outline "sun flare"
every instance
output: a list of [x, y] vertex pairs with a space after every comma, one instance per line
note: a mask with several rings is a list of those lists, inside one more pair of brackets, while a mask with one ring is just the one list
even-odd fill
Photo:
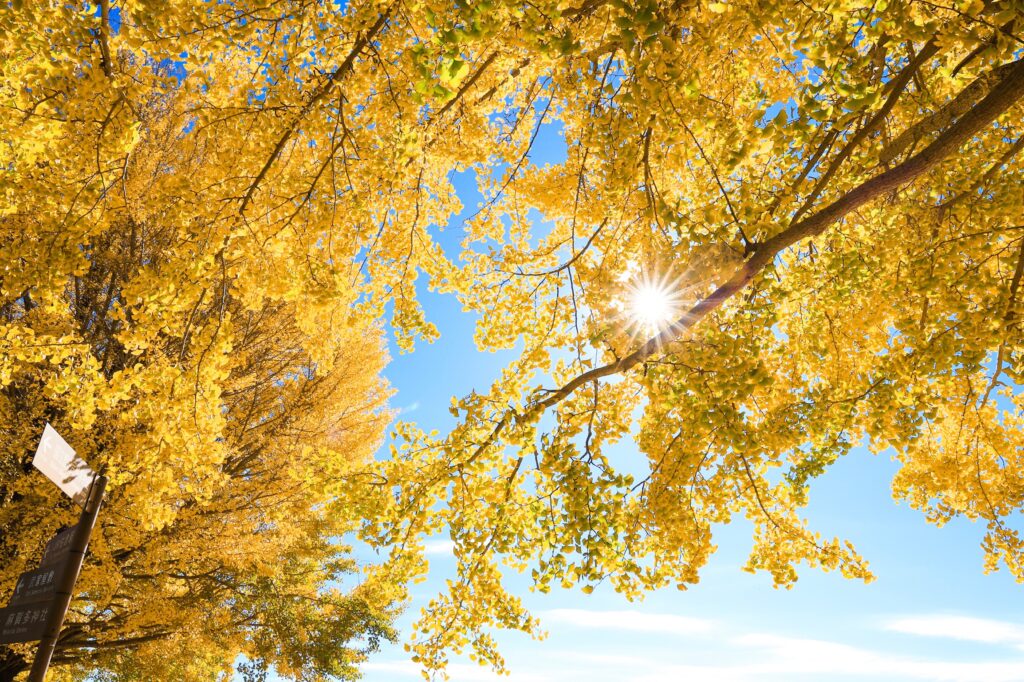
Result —
[[681, 306], [681, 293], [675, 283], [667, 278], [658, 279], [644, 276], [628, 287], [628, 291], [625, 302], [624, 311], [631, 323], [640, 332], [646, 334], [655, 334], [669, 326], [678, 316]]
[[631, 315], [637, 323], [649, 327], [658, 327], [671, 320], [673, 309], [670, 292], [656, 286], [644, 285], [636, 289], [631, 295], [630, 306]]

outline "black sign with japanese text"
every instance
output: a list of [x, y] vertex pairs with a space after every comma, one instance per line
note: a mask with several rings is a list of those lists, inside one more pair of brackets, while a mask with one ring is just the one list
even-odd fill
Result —
[[54, 566], [45, 566], [35, 570], [22, 573], [16, 584], [14, 592], [9, 601], [10, 606], [50, 599], [54, 593], [64, 567], [62, 564]]
[[77, 524], [60, 532], [52, 539], [47, 543], [40, 563], [40, 567], [63, 563], [67, 557], [71, 546], [74, 534], [77, 528]]
[[39, 568], [21, 573], [6, 608], [0, 611], [0, 644], [5, 644], [38, 640], [43, 636], [48, 616], [53, 605], [56, 589], [67, 566], [76, 525], [62, 531], [47, 543]]
[[7, 607], [0, 611], [0, 644], [5, 644], [34, 641], [42, 638], [52, 605], [52, 601], [46, 601]]

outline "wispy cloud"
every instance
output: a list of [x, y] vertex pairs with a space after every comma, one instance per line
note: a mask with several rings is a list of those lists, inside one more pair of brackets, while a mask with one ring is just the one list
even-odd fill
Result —
[[614, 610], [554, 609], [540, 613], [541, 620], [565, 623], [578, 627], [626, 631], [658, 632], [663, 634], [690, 635], [708, 632], [713, 628], [713, 621], [670, 614], [655, 614], [626, 610]]
[[398, 410], [399, 414], [406, 414], [414, 412], [420, 409], [421, 405], [419, 401], [415, 401], [407, 405], [400, 407]]
[[424, 546], [426, 555], [451, 555], [454, 548], [454, 542], [449, 540], [440, 539], [426, 542]]
[[361, 667], [362, 671], [381, 672], [404, 676], [415, 676], [420, 674], [421, 667], [411, 661], [401, 660], [399, 661], [372, 661], [364, 663]]
[[1010, 622], [966, 616], [935, 614], [896, 618], [885, 622], [883, 626], [886, 630], [928, 637], [937, 637], [994, 644], [1007, 644], [1024, 649], [1024, 625]]
[[[696, 680], [702, 682], [769, 682], [805, 680], [918, 680], [936, 682], [1024, 682], [1024, 658], [994, 659], [975, 661], [950, 660], [940, 653], [934, 656], [913, 656], [833, 641], [760, 632], [750, 632], [729, 636], [723, 635], [725, 624], [697, 621], [686, 625], [692, 646], [663, 655], [619, 655], [578, 651], [549, 652], [562, 664], [552, 674], [558, 679], [572, 679], [584, 676], [592, 680], [624, 682], [664, 682], [668, 680]], [[626, 611], [592, 611], [564, 609], [543, 614], [561, 616], [560, 620], [581, 626], [625, 630], [673, 630], [649, 616]], [[978, 637], [973, 640], [1018, 646], [1016, 624], [967, 618], [980, 633], [987, 633], [985, 641]], [[925, 616], [884, 622], [883, 629], [905, 631], [926, 629], [920, 625]], [[927, 632], [915, 633], [945, 636], [936, 619]], [[664, 616], [686, 622], [693, 620], [675, 616]], [[967, 622], [946, 624], [966, 626]]]
[[669, 679], [693, 679], [710, 682], [756, 682], [760, 680], [821, 679], [847, 679], [928, 680], [934, 682], [1021, 682], [1024, 678], [1024, 660], [967, 662], [903, 656], [829, 641], [761, 633], [752, 633], [733, 638], [729, 642], [735, 646], [733, 658], [743, 662], [705, 665], [655, 665], [626, 677], [631, 682], [658, 682]]
[[[768, 632], [729, 632], [728, 623], [669, 614], [648, 614], [627, 610], [556, 609], [539, 613], [543, 621], [583, 629], [598, 629], [622, 633], [622, 648], [595, 650], [552, 648], [542, 645], [527, 659], [512, 655], [508, 662], [513, 676], [499, 678], [488, 669], [464, 663], [451, 664], [448, 671], [452, 682], [552, 682], [585, 678], [594, 682], [664, 682], [672, 680], [693, 680], [697, 682], [815, 682], [822, 680], [965, 682], [1024, 682], [1024, 657], [1016, 650], [1024, 644], [1024, 626], [1015, 623], [962, 616], [917, 615], [877, 621], [879, 630], [931, 637], [954, 638], [1014, 648], [1004, 649], [1008, 657], [994, 656], [979, 660], [950, 660], [946, 652], [938, 647], [932, 655], [911, 655], [875, 647]], [[369, 662], [364, 669], [388, 675], [386, 679], [420, 676], [420, 667], [408, 661]], [[629, 632], [656, 633], [685, 636], [667, 650], [647, 637], [630, 640]], [[643, 642], [638, 649], [630, 643]]]
[[938, 682], [1008, 682], [1024, 680], [1024, 660], [969, 662], [951, 661], [932, 658], [915, 658], [867, 649], [829, 641], [764, 634], [750, 634], [733, 639], [738, 645], [761, 650], [764, 660], [751, 666], [749, 672], [755, 674], [813, 674], [819, 676], [851, 676], [863, 678], [878, 677], [931, 680]]

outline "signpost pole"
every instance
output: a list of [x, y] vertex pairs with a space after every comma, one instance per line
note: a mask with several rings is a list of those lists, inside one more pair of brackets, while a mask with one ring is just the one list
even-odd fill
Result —
[[60, 578], [60, 583], [56, 586], [55, 600], [50, 610], [46, 629], [39, 645], [27, 682], [43, 682], [61, 630], [65, 616], [73, 596], [74, 586], [79, 574], [105, 491], [107, 480], [106, 476], [98, 475], [94, 479], [89, 491], [77, 526], [72, 541], [67, 565]]

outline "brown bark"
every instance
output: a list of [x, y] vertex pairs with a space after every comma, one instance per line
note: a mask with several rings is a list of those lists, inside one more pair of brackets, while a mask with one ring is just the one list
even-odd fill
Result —
[[908, 183], [936, 166], [972, 137], [980, 132], [1024, 96], [1024, 58], [1005, 67], [1004, 77], [982, 100], [919, 153], [899, 165], [864, 182], [816, 213], [790, 226], [767, 240], [756, 245], [751, 256], [730, 279], [690, 309], [669, 328], [650, 339], [634, 352], [615, 362], [584, 372], [531, 406], [528, 413], [554, 406], [581, 386], [601, 378], [626, 371], [659, 352], [744, 288], [781, 252], [800, 241], [820, 234], [837, 221], [863, 205], [884, 194]]

